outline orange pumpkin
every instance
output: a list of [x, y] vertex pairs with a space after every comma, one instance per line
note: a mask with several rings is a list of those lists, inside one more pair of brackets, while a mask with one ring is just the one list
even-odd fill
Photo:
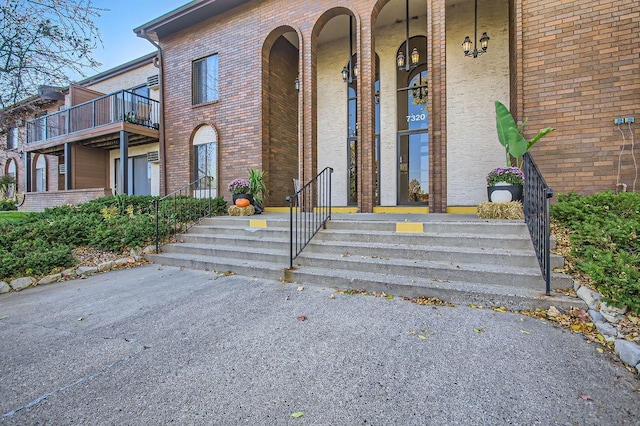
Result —
[[244, 208], [250, 205], [250, 201], [248, 199], [244, 198], [238, 198], [237, 200], [236, 198], [235, 205], [238, 207]]

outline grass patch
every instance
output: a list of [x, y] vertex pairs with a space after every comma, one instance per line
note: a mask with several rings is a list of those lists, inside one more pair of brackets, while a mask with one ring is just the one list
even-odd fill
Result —
[[38, 213], [29, 212], [7, 211], [0, 211], [0, 227], [4, 224], [14, 222], [18, 222], [28, 217]]
[[569, 257], [572, 273], [586, 274], [594, 286], [604, 297], [607, 302], [617, 306], [627, 306], [636, 313], [640, 313], [640, 243], [639, 239], [640, 227], [640, 193], [625, 193], [615, 194], [609, 190], [595, 195], [583, 196], [574, 193], [559, 195], [557, 204], [551, 206], [552, 219], [568, 231], [571, 244]]

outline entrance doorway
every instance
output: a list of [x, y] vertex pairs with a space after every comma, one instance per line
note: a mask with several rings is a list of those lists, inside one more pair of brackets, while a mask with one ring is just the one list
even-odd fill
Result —
[[397, 142], [398, 150], [397, 159], [398, 181], [398, 204], [428, 203], [429, 177], [429, 171], [428, 132], [422, 131], [423, 132], [403, 133], [399, 133]]

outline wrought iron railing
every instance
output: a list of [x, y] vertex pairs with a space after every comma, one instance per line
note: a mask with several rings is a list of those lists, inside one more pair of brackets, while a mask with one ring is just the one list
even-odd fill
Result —
[[158, 128], [160, 119], [159, 114], [159, 102], [155, 100], [125, 90], [110, 94], [79, 104], [67, 109], [43, 116], [27, 122], [27, 143], [41, 142], [53, 138], [118, 122], [128, 122], [152, 128]]
[[212, 215], [212, 208], [216, 207], [212, 201], [213, 177], [205, 176], [161, 198], [154, 200], [154, 205], [156, 224], [155, 240], [156, 252], [159, 252], [160, 239], [169, 238], [176, 234], [184, 232], [203, 218]]
[[525, 219], [530, 233], [542, 274], [545, 280], [546, 288], [546, 294], [549, 295], [551, 288], [551, 273], [550, 252], [551, 248], [550, 239], [550, 200], [553, 196], [553, 191], [546, 183], [536, 164], [530, 154], [526, 153], [524, 156], [524, 173], [525, 177], [524, 192], [524, 209]]
[[290, 260], [289, 267], [293, 269], [293, 261], [302, 251], [320, 229], [326, 227], [326, 222], [331, 219], [331, 175], [334, 169], [327, 167], [294, 194], [286, 197], [286, 199], [289, 203], [290, 215], [290, 237], [289, 254]]

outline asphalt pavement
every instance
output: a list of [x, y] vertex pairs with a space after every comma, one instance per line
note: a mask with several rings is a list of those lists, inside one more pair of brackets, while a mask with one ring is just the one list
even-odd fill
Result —
[[640, 381], [609, 353], [600, 353], [581, 336], [539, 320], [512, 313], [466, 307], [421, 306], [398, 298], [338, 294], [328, 281], [325, 288], [287, 284], [274, 281], [152, 265], [145, 265], [0, 296], [0, 424], [175, 424], [328, 425], [500, 425], [504, 424], [583, 425], [637, 425], [640, 418]]

